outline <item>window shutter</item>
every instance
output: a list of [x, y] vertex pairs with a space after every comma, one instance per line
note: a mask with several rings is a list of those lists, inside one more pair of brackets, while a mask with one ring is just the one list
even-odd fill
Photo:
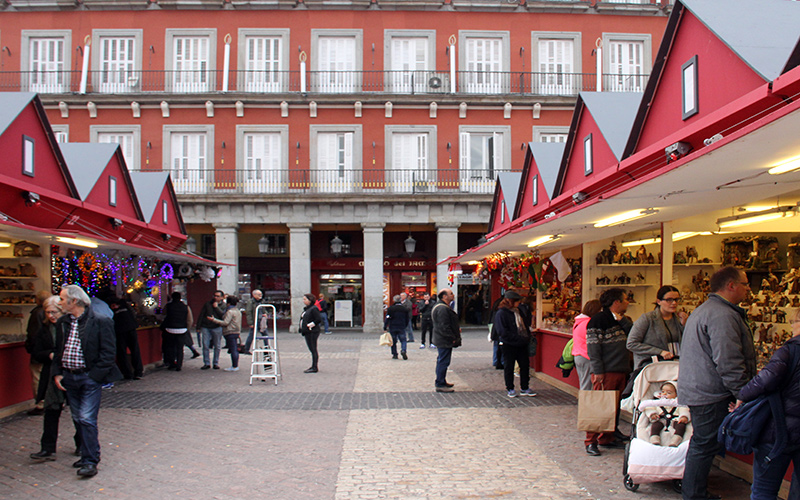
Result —
[[353, 170], [354, 166], [353, 165], [353, 132], [349, 132], [344, 134], [344, 163], [341, 170], [342, 170], [341, 174], [343, 175], [346, 173], [343, 171], [348, 171]]

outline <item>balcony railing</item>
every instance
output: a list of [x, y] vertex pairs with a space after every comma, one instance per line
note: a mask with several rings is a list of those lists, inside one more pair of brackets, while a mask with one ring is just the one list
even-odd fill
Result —
[[170, 171], [175, 192], [180, 195], [237, 194], [257, 195], [302, 194], [308, 193], [321, 194], [352, 194], [361, 195], [412, 194], [493, 194], [495, 187], [495, 180], [498, 170], [473, 170], [455, 169], [421, 170], [345, 169], [331, 170], [225, 170], [180, 169]]
[[[230, 70], [227, 91], [258, 94], [287, 93], [336, 94], [382, 94], [421, 95], [452, 94], [451, 75], [448, 71], [312, 71], [306, 73], [306, 89], [301, 87], [301, 73], [297, 71], [246, 71]], [[486, 72], [457, 71], [455, 93], [489, 95], [536, 95], [575, 96], [581, 91], [597, 91], [596, 73]], [[223, 70], [188, 71], [117, 70], [115, 71], [92, 71], [88, 76], [86, 92], [100, 94], [183, 93], [214, 93], [223, 91]], [[49, 72], [0, 72], [0, 91], [31, 91], [47, 94], [76, 93], [80, 91], [81, 71], [53, 71]], [[604, 74], [602, 88], [606, 91], [642, 91], [646, 85], [649, 74]]]

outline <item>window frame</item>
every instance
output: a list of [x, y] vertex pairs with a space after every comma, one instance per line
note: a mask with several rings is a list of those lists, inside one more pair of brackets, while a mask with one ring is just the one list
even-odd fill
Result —
[[59, 134], [64, 134], [66, 138], [65, 142], [69, 142], [69, 124], [51, 125], [52, 131], [57, 143], [59, 143], [58, 138]]
[[133, 165], [127, 165], [129, 170], [134, 171], [141, 170], [141, 125], [90, 125], [90, 142], [99, 143], [99, 138], [100, 134], [132, 134], [132, 143]]
[[135, 84], [129, 85], [127, 91], [132, 92], [138, 91], [142, 88], [141, 84], [143, 52], [143, 29], [92, 29], [92, 45], [91, 60], [93, 87], [94, 91], [100, 93], [112, 93], [100, 91], [102, 84], [100, 80], [102, 75], [101, 60], [102, 42], [104, 38], [121, 38], [132, 37], [134, 40], [134, 57], [133, 62], [134, 66], [132, 71], [138, 76]]
[[[391, 29], [384, 29], [384, 70], [386, 73], [386, 82], [387, 88], [395, 89], [395, 87], [402, 87], [402, 83], [396, 83], [392, 67], [394, 62], [392, 58], [393, 53], [392, 48], [393, 41], [396, 39], [424, 39], [427, 43], [426, 51], [427, 63], [427, 67], [421, 70], [412, 70], [429, 72], [433, 77], [436, 72], [436, 30], [412, 29], [405, 30]], [[427, 80], [422, 82], [415, 81], [414, 86], [414, 93], [427, 91], [428, 85]], [[403, 93], [410, 93], [410, 91], [402, 90]]]
[[[435, 125], [385, 125], [384, 128], [384, 162], [387, 182], [392, 181], [393, 186], [396, 181], [396, 172], [393, 167], [394, 161], [394, 138], [395, 134], [423, 134], [427, 135], [426, 153], [427, 173], [426, 178], [420, 181], [413, 182], [413, 192], [430, 185], [431, 183], [435, 183], [438, 172], [437, 149], [437, 137], [438, 127]], [[398, 190], [397, 192], [406, 192]]]
[[22, 156], [21, 161], [22, 174], [29, 177], [35, 177], [35, 138], [22, 134]]
[[584, 175], [587, 176], [593, 173], [593, 138], [591, 133], [584, 137], [583, 143], [584, 163]]
[[[72, 35], [72, 30], [68, 29], [64, 30], [29, 30], [21, 29], [20, 48], [20, 71], [23, 72], [23, 78], [27, 78], [27, 82], [25, 86], [26, 90], [32, 91], [31, 88], [30, 76], [24, 75], [32, 73], [31, 64], [30, 43], [31, 39], [50, 38], [62, 38], [64, 41], [63, 70], [67, 75], [71, 71]], [[68, 77], [62, 86], [61, 93], [65, 93], [70, 91], [72, 81]]]
[[344, 192], [354, 192], [360, 190], [361, 181], [363, 177], [363, 128], [361, 124], [327, 124], [323, 125], [309, 125], [309, 151], [310, 155], [309, 168], [312, 175], [318, 175], [314, 173], [320, 171], [319, 166], [318, 135], [321, 133], [353, 133], [353, 140], [351, 157], [352, 164], [351, 168], [354, 185], [351, 189]]
[[[642, 67], [642, 75], [643, 81], [641, 86], [641, 90], [637, 90], [634, 92], [643, 92], [647, 85], [647, 81], [652, 70], [652, 35], [647, 33], [609, 33], [603, 32], [602, 37], [603, 47], [609, 50], [612, 42], [643, 42]], [[611, 76], [611, 58], [604, 50], [602, 74]], [[609, 90], [607, 88], [606, 81], [603, 81], [603, 91]], [[612, 86], [609, 83], [608, 87]]]
[[109, 206], [113, 207], [117, 207], [117, 178], [114, 176], [108, 176], [109, 184], [109, 196], [108, 200]]
[[531, 177], [531, 182], [532, 204], [532, 206], [537, 206], [539, 201], [538, 184], [539, 186], [539, 175], [537, 174]]
[[200, 194], [195, 191], [185, 192], [179, 188], [181, 179], [177, 179], [172, 175], [173, 169], [172, 142], [172, 135], [176, 133], [181, 133], [194, 134], [198, 133], [206, 135], [206, 168], [203, 170], [209, 174], [205, 177], [210, 191], [215, 191], [214, 184], [215, 160], [215, 143], [214, 141], [215, 129], [214, 125], [199, 125], [186, 124], [182, 125], [163, 125], [162, 132], [162, 165], [167, 166], [164, 170], [170, 173], [172, 182], [179, 194]]
[[311, 29], [311, 36], [310, 71], [317, 75], [317, 81], [322, 78], [318, 73], [324, 70], [320, 70], [320, 38], [351, 38], [355, 40], [354, 68], [352, 70], [354, 74], [351, 82], [346, 82], [345, 90], [341, 92], [337, 92], [335, 88], [332, 90], [324, 90], [325, 84], [320, 81], [315, 82], [313, 75], [309, 85], [309, 91], [313, 92], [330, 93], [353, 93], [361, 91], [363, 66], [363, 29]]
[[532, 126], [532, 142], [544, 143], [548, 141], [542, 141], [542, 136], [546, 135], [555, 134], [565, 135], [565, 141], [558, 143], [565, 143], [569, 132], [570, 126]]
[[162, 202], [162, 224], [164, 225], [168, 225], [169, 217], [168, 218], [169, 212], [169, 205], [167, 201], [168, 200], [161, 200]]
[[281, 42], [279, 65], [279, 75], [287, 71], [285, 79], [281, 79], [278, 84], [278, 89], [274, 92], [282, 92], [288, 90], [288, 72], [290, 68], [290, 29], [280, 29], [276, 28], [272, 29], [250, 28], [239, 28], [238, 32], [237, 47], [237, 90], [244, 92], [249, 92], [247, 89], [247, 52], [248, 38], [255, 38], [268, 37], [279, 38]]
[[209, 40], [209, 48], [208, 67], [206, 71], [213, 76], [206, 84], [207, 88], [197, 92], [191, 92], [192, 94], [197, 93], [212, 92], [216, 90], [216, 74], [217, 62], [216, 60], [217, 28], [208, 28], [180, 29], [170, 28], [165, 31], [165, 38], [164, 63], [166, 72], [164, 86], [164, 91], [169, 92], [176, 92], [176, 83], [173, 77], [174, 68], [175, 46], [175, 39], [183, 37], [207, 37]]
[[[686, 62], [681, 67], [681, 72], [680, 76], [681, 84], [681, 88], [682, 120], [685, 120], [699, 113], [699, 97], [698, 62], [698, 56], [694, 55]], [[687, 90], [687, 77], [686, 72], [688, 68], [692, 68], [694, 74], [690, 75], [692, 88]], [[687, 93], [690, 89], [693, 99], [693, 103], [692, 107], [687, 109]]]
[[458, 165], [459, 171], [463, 170], [461, 154], [463, 147], [461, 143], [461, 138], [463, 134], [476, 134], [480, 135], [501, 134], [503, 138], [502, 153], [502, 165], [494, 165], [495, 176], [497, 172], [511, 171], [511, 126], [504, 125], [500, 126], [472, 125], [462, 125], [458, 127], [459, 139], [459, 161]]
[[[539, 92], [542, 85], [535, 83], [536, 75], [542, 74], [539, 70], [540, 65], [539, 46], [541, 41], [546, 40], [570, 40], [573, 42], [572, 67], [572, 72], [567, 74], [578, 75], [583, 73], [582, 58], [582, 32], [554, 31], [531, 31], [531, 53], [532, 93], [546, 95], [560, 95], [556, 93]], [[571, 95], [577, 95], [582, 88], [581, 78], [578, 77], [567, 86], [572, 90]]]
[[499, 39], [501, 47], [500, 69], [500, 73], [509, 73], [511, 56], [510, 51], [510, 31], [504, 30], [458, 30], [458, 43], [460, 48], [458, 51], [458, 70], [462, 72], [459, 82], [459, 92], [482, 93], [489, 93], [494, 94], [510, 92], [510, 82], [500, 81], [498, 90], [490, 92], [485, 89], [472, 92], [465, 88], [470, 85], [475, 85], [489, 87], [491, 84], [483, 83], [469, 83], [470, 78], [467, 67], [468, 63], [467, 57], [469, 52], [466, 49], [468, 40], [475, 39]]

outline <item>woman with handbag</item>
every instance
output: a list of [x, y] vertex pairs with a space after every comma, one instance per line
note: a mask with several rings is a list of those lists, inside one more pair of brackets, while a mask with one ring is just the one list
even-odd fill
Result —
[[792, 484], [793, 488], [797, 488], [798, 472], [800, 465], [800, 310], [798, 308], [790, 321], [793, 337], [774, 353], [770, 361], [739, 393], [740, 401], [749, 402], [764, 394], [780, 391], [785, 416], [788, 439], [783, 453], [775, 457], [767, 464], [764, 459], [771, 450], [776, 438], [776, 426], [772, 417], [769, 418], [754, 450], [753, 471], [753, 481], [751, 489], [751, 500], [775, 500], [790, 462], [794, 464], [794, 471]]
[[670, 285], [665, 285], [657, 290], [655, 309], [642, 315], [634, 324], [628, 336], [626, 346], [634, 355], [634, 371], [639, 369], [650, 362], [652, 356], [658, 356], [665, 360], [677, 359], [680, 353], [679, 349], [685, 322], [689, 316], [684, 312], [677, 312], [680, 296], [678, 289]]
[[529, 345], [531, 336], [528, 325], [524, 320], [519, 308], [522, 297], [517, 292], [510, 290], [505, 295], [498, 307], [494, 320], [494, 324], [502, 344], [505, 383], [508, 397], [512, 398], [517, 396], [514, 386], [514, 362], [518, 362], [520, 369], [520, 394], [524, 396], [533, 396], [537, 395], [529, 388], [530, 370]]
[[304, 336], [308, 348], [311, 353], [312, 359], [312, 363], [311, 367], [305, 370], [304, 373], [318, 373], [318, 361], [319, 357], [317, 347], [317, 343], [320, 333], [320, 328], [322, 321], [322, 317], [319, 310], [315, 304], [316, 298], [313, 294], [309, 293], [303, 296], [304, 310], [301, 316], [300, 323], [300, 333]]

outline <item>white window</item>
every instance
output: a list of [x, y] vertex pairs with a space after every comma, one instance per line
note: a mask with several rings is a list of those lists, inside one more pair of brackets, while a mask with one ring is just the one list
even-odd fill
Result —
[[603, 33], [603, 39], [604, 55], [603, 59], [604, 65], [603, 71], [605, 75], [603, 82], [603, 91], [634, 92], [643, 92], [646, 86], [651, 67], [651, 35], [647, 34], [613, 33]]
[[590, 134], [584, 138], [584, 171], [585, 175], [590, 175], [593, 171], [593, 147], [592, 134]]
[[539, 61], [538, 72], [540, 76], [537, 94], [571, 95], [577, 92], [573, 80], [573, 39], [545, 39], [539, 41], [538, 49], [539, 55]]
[[469, 32], [461, 31], [460, 36], [463, 49], [461, 53], [462, 80], [462, 91], [470, 93], [482, 93], [493, 94], [508, 92], [509, 44], [509, 37], [508, 32]]
[[506, 203], [504, 199], [501, 203], [500, 218], [500, 222], [501, 224], [505, 223]]
[[361, 58], [361, 30], [312, 30], [312, 63], [311, 92], [344, 93], [354, 92], [358, 90], [360, 85]]
[[168, 224], [169, 206], [167, 201], [166, 200], [162, 200], [162, 222], [165, 226], [166, 225]]
[[64, 143], [68, 142], [69, 138], [69, 125], [51, 125], [51, 128], [54, 134], [57, 143]]
[[360, 191], [362, 179], [362, 129], [361, 125], [312, 125], [310, 129], [311, 159], [311, 186], [314, 191], [328, 193], [340, 193]]
[[21, 56], [23, 76], [27, 83], [27, 89], [32, 92], [49, 93], [62, 93], [70, 90], [70, 53], [71, 33], [67, 30], [54, 30], [50, 31], [34, 30], [22, 30], [22, 52]]
[[508, 150], [510, 140], [510, 127], [483, 127], [461, 126], [460, 131], [460, 177], [462, 190], [473, 192], [489, 192], [493, 190], [497, 172], [511, 169], [508, 166], [510, 154]]
[[102, 37], [100, 47], [100, 74], [99, 91], [109, 93], [130, 92], [138, 86], [138, 75], [135, 71], [135, 39], [131, 37]]
[[286, 90], [288, 83], [288, 76], [285, 72], [288, 59], [288, 50], [289, 30], [271, 30], [239, 29], [239, 35], [240, 67], [243, 71], [239, 80], [239, 84], [246, 92], [278, 92]]
[[268, 193], [280, 192], [281, 187], [281, 173], [280, 169], [281, 159], [281, 137], [279, 133], [244, 133], [245, 187], [245, 192]]
[[109, 176], [109, 206], [117, 206], [117, 179], [113, 176]]
[[549, 126], [533, 126], [533, 142], [548, 142], [565, 143], [568, 136], [569, 127]]
[[35, 173], [35, 142], [33, 138], [23, 135], [23, 148], [22, 169], [22, 173], [27, 176], [34, 177]]
[[213, 168], [213, 126], [164, 126], [164, 144], [170, 146], [165, 149], [165, 163], [169, 165], [172, 181], [177, 194], [199, 194], [211, 191], [214, 187]]
[[685, 120], [699, 112], [698, 95], [698, 78], [697, 67], [698, 59], [696, 55], [682, 65], [681, 70], [682, 100], [682, 119]]
[[138, 125], [131, 126], [123, 125], [97, 125], [90, 127], [90, 141], [100, 143], [116, 143], [120, 145], [126, 165], [129, 170], [140, 170], [140, 133], [141, 127]]
[[428, 92], [431, 79], [435, 77], [439, 78], [434, 85], [441, 85], [441, 77], [430, 69], [435, 67], [433, 63], [435, 42], [435, 31], [387, 31], [387, 55], [386, 68], [389, 72], [389, 91], [397, 93], [415, 93]]
[[[386, 191], [393, 192], [411, 193], [416, 192], [431, 192], [435, 190], [437, 178], [437, 172], [435, 152], [436, 148], [436, 126], [408, 125], [386, 125], [385, 130], [385, 163], [387, 167], [385, 173]], [[375, 172], [375, 175], [380, 175], [382, 179], [367, 179], [378, 181], [383, 180], [384, 172]]]
[[534, 206], [538, 205], [538, 197], [539, 179], [539, 175], [533, 175], [531, 182], [532, 204]]
[[167, 58], [167, 76], [171, 84], [171, 92], [207, 92], [215, 90], [215, 46], [216, 30], [210, 29], [208, 30], [167, 30], [167, 46], [170, 52]]

